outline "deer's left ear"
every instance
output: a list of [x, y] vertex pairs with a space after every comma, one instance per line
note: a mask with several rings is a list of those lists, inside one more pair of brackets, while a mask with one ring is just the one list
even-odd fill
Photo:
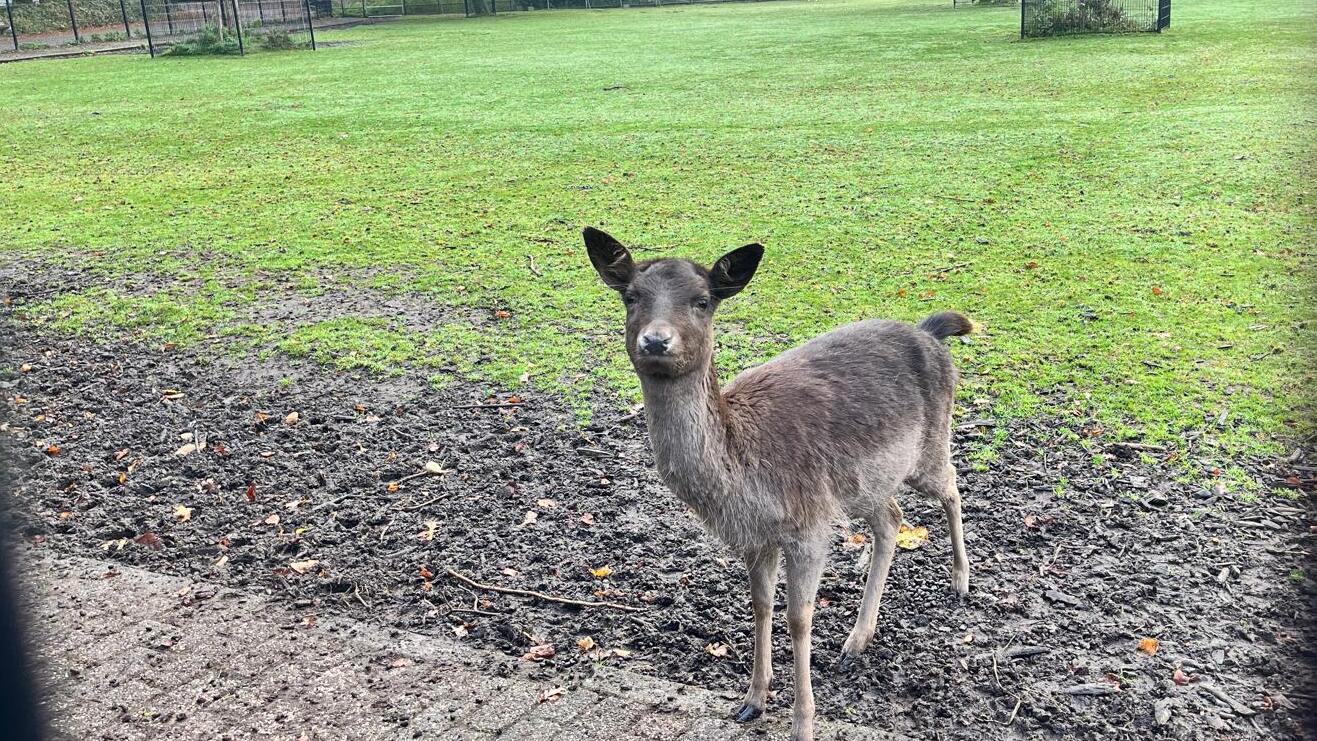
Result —
[[726, 254], [715, 263], [710, 271], [711, 293], [720, 300], [728, 298], [740, 292], [748, 283], [755, 273], [764, 253], [764, 247], [757, 243], [743, 246]]
[[586, 227], [583, 231], [583, 237], [591, 262], [604, 283], [620, 293], [626, 290], [634, 274], [635, 266], [629, 251], [619, 242], [607, 233], [592, 227]]

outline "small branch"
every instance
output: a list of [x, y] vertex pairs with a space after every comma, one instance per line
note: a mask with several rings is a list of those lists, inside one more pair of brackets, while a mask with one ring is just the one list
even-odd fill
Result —
[[631, 612], [644, 612], [643, 608], [630, 606], [609, 602], [584, 601], [544, 594], [539, 592], [501, 587], [479, 583], [461, 574], [450, 568], [446, 570], [450, 576], [468, 585], [478, 589], [499, 593], [538, 598], [546, 601], [588, 608], [593, 607], [614, 609]]
[[1005, 725], [1010, 726], [1014, 721], [1017, 716], [1019, 710], [1021, 706], [1023, 698], [1018, 698], [1013, 710], [1009, 717], [1005, 723]]
[[529, 264], [529, 269], [531, 273], [538, 277], [542, 277], [542, 273], [537, 267], [535, 261], [534, 256], [530, 254], [526, 254], [526, 258]]
[[454, 405], [450, 408], [459, 409], [485, 409], [490, 408], [513, 407], [521, 406], [523, 402], [497, 402], [495, 403], [484, 403], [470, 404]]

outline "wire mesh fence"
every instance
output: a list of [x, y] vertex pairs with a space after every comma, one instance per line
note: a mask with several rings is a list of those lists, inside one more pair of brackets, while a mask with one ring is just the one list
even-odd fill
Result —
[[136, 0], [0, 0], [5, 10], [0, 16], [0, 34], [11, 50], [15, 51], [112, 44], [143, 37], [144, 31], [140, 10], [135, 6]]
[[674, 5], [703, 4], [721, 2], [748, 2], [760, 0], [330, 0], [335, 16], [349, 18], [353, 17], [366, 18], [413, 15], [452, 15], [475, 16], [524, 11], [567, 9], [596, 9]]
[[1020, 32], [1022, 37], [1039, 37], [1083, 33], [1159, 32], [1170, 25], [1170, 0], [1021, 0], [1021, 25]]

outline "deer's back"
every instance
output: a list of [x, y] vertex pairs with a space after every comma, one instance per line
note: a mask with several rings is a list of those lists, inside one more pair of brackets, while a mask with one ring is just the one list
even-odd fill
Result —
[[[813, 496], [810, 488], [852, 488], [868, 467], [884, 467], [900, 478], [907, 474], [899, 469], [916, 466], [927, 443], [945, 444], [957, 376], [948, 351], [936, 338], [904, 322], [868, 320], [841, 327], [807, 342], [739, 375], [725, 390], [731, 440], [749, 475], [775, 479], [761, 484], [776, 487], [786, 495]], [[812, 508], [808, 502], [798, 502], [796, 507]], [[799, 514], [809, 520], [809, 511]]]

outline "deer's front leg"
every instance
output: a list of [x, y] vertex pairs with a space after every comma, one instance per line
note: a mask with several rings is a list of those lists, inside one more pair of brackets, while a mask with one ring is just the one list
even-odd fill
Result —
[[773, 674], [772, 663], [771, 632], [774, 593], [777, 580], [779, 550], [775, 545], [747, 551], [744, 557], [749, 574], [751, 599], [754, 616], [754, 653], [752, 674], [745, 700], [735, 713], [735, 721], [747, 722], [760, 716], [765, 708]]
[[795, 680], [795, 695], [793, 708], [791, 741], [813, 741], [815, 707], [811, 679], [811, 641], [812, 623], [817, 587], [825, 561], [825, 549], [822, 540], [788, 547], [785, 552], [788, 623], [792, 645]]

